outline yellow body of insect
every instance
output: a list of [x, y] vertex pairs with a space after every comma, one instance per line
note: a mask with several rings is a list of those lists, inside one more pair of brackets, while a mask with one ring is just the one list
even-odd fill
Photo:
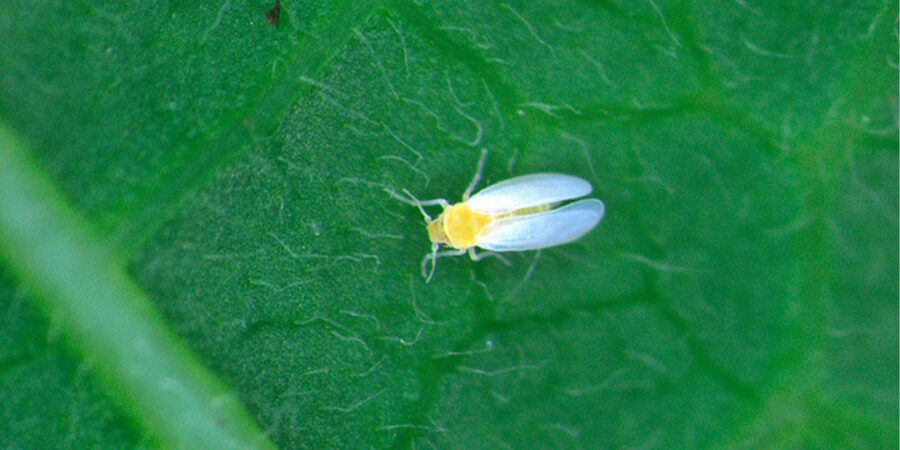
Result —
[[521, 209], [500, 215], [492, 215], [475, 212], [464, 202], [446, 207], [441, 215], [429, 223], [427, 227], [430, 240], [433, 244], [448, 245], [457, 249], [468, 249], [476, 246], [478, 242], [478, 234], [495, 221], [506, 217], [532, 214], [549, 210], [554, 206], [550, 204]]

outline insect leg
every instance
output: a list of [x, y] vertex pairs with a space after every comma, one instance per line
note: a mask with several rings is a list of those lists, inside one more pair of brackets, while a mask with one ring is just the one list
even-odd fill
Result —
[[492, 256], [496, 257], [502, 261], [508, 266], [511, 266], [512, 264], [507, 258], [498, 253], [491, 251], [487, 251], [480, 253], [476, 253], [475, 247], [473, 247], [468, 250], [469, 256], [473, 261], [479, 261], [486, 257]]
[[469, 198], [472, 192], [480, 181], [483, 171], [486, 160], [486, 157], [488, 152], [488, 148], [483, 148], [481, 154], [476, 172], [473, 178], [464, 193], [461, 201], [467, 201]]
[[[441, 257], [452, 256], [459, 256], [466, 253], [466, 249], [456, 250], [451, 250], [440, 252], [438, 252], [439, 244], [432, 245], [432, 252], [426, 255], [421, 264], [423, 277], [426, 278], [426, 283], [428, 283], [435, 272], [436, 264], [436, 260]], [[427, 269], [428, 262], [432, 262], [430, 273]]]

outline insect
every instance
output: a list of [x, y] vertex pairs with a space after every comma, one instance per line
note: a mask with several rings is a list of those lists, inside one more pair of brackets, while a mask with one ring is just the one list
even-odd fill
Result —
[[[425, 219], [432, 248], [422, 261], [423, 278], [430, 282], [438, 258], [468, 254], [472, 260], [477, 261], [487, 256], [496, 256], [509, 264], [498, 252], [535, 250], [565, 244], [578, 239], [595, 227], [605, 215], [605, 205], [600, 199], [584, 199], [553, 210], [560, 202], [581, 197], [593, 192], [590, 183], [578, 177], [554, 173], [540, 173], [522, 176], [496, 183], [471, 196], [481, 177], [487, 153], [486, 148], [482, 153], [476, 174], [463, 194], [461, 203], [453, 204], [444, 199], [420, 201], [405, 190], [407, 198], [388, 190], [394, 198], [419, 208]], [[433, 220], [422, 207], [441, 205], [444, 211]], [[453, 250], [439, 251], [441, 246], [448, 246]], [[476, 253], [476, 246], [488, 251]], [[428, 262], [432, 270], [426, 275]]]
[[277, 27], [280, 21], [280, 15], [281, 9], [280, 0], [276, 0], [274, 7], [266, 13], [266, 17], [270, 24]]

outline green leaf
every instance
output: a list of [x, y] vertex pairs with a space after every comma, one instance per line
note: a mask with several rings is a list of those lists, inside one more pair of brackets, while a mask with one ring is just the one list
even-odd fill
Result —
[[4, 194], [0, 203], [0, 227], [3, 231], [3, 257], [43, 301], [41, 305], [90, 364], [98, 365], [98, 373], [110, 391], [118, 393], [122, 408], [140, 420], [156, 443], [188, 447], [212, 445], [219, 449], [259, 444], [263, 439], [239, 404], [172, 335], [123, 269], [123, 265], [97, 242], [89, 225], [82, 223], [25, 154], [23, 145], [6, 129], [0, 127], [0, 188]]
[[[282, 3], [277, 25], [266, 18], [275, 2], [209, 4], [5, 2], [0, 8], [0, 120], [8, 125], [0, 137], [0, 338], [0, 432], [11, 447], [160, 446], [269, 445], [284, 447], [739, 447], [896, 447], [898, 442], [898, 164], [896, 3], [878, 1], [826, 4], [645, 2], [336, 2]], [[498, 259], [440, 258], [432, 282], [422, 280], [419, 263], [430, 248], [419, 210], [390, 198], [389, 190], [457, 202], [473, 175], [482, 149], [489, 149], [481, 187], [524, 173], [564, 172], [588, 179], [608, 210], [599, 227], [576, 243], [537, 252], [509, 253], [510, 267]], [[181, 395], [165, 391], [166, 368], [174, 368]], [[134, 362], [133, 348], [142, 342], [157, 356]], [[216, 406], [229, 397], [240, 400], [223, 412]]]

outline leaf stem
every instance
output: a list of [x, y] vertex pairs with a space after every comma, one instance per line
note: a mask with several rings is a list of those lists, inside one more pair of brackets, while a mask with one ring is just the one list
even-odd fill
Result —
[[127, 274], [125, 262], [100, 244], [100, 237], [63, 197], [44, 170], [33, 161], [29, 151], [4, 122], [0, 121], [0, 262], [9, 268], [31, 292], [30, 298], [62, 328], [71, 346], [90, 362], [118, 405], [140, 425], [154, 445], [184, 448], [221, 448], [272, 447], [231, 391], [210, 372], [165, 323], [147, 297]]

